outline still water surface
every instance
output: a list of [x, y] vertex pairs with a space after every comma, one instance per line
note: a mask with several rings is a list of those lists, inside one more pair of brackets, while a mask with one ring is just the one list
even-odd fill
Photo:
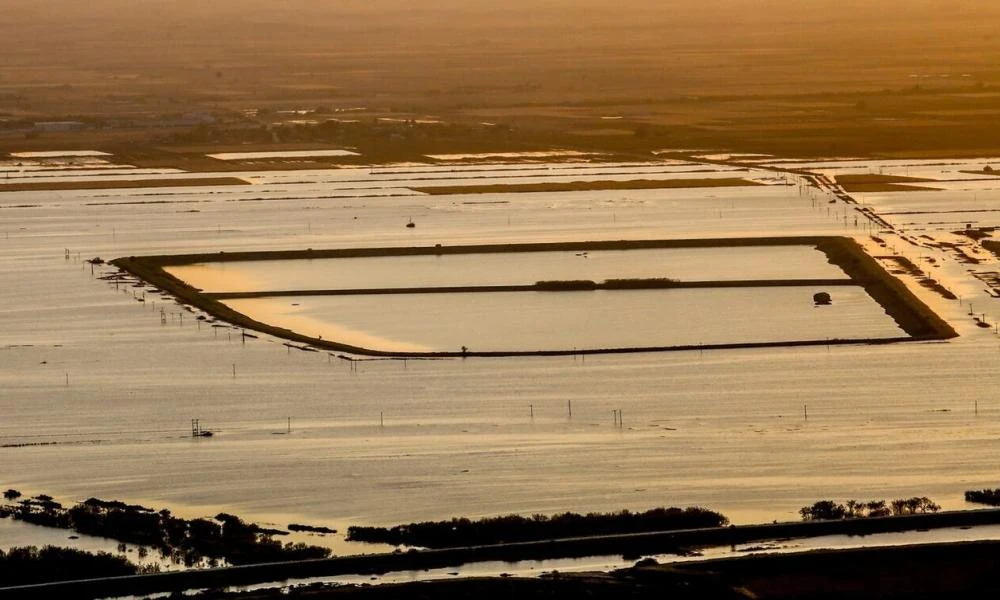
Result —
[[[95, 496], [172, 509], [183, 516], [213, 515], [222, 510], [267, 523], [302, 522], [335, 527], [505, 513], [644, 509], [661, 505], [700, 505], [720, 510], [737, 523], [795, 518], [797, 508], [821, 499], [929, 496], [948, 508], [964, 508], [963, 490], [1000, 485], [1000, 403], [996, 398], [1000, 344], [994, 331], [972, 326], [968, 306], [937, 300], [920, 290], [964, 335], [948, 343], [588, 357], [354, 362], [286, 348], [271, 338], [241, 341], [227, 329], [209, 327], [146, 288], [120, 288], [96, 278], [82, 259], [159, 253], [543, 241], [821, 233], [865, 235], [834, 208], [791, 187], [517, 195], [501, 205], [462, 204], [490, 197], [407, 197], [323, 199], [325, 183], [157, 191], [145, 204], [142, 191], [8, 192], [0, 202], [0, 485], [70, 501]], [[190, 438], [191, 418], [217, 433], [211, 440]], [[972, 299], [993, 324], [1000, 312], [989, 299]], [[941, 268], [945, 283], [964, 281], [966, 270]], [[349, 175], [379, 183], [365, 169]], [[621, 410], [623, 427], [614, 427], [612, 410]], [[403, 227], [411, 216], [419, 227]]]

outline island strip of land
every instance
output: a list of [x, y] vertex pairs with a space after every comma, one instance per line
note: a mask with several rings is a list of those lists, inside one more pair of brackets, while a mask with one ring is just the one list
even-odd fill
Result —
[[223, 186], [232, 185], [249, 185], [248, 181], [235, 177], [208, 177], [200, 178], [156, 179], [132, 180], [90, 181], [61, 181], [0, 184], [0, 192], [43, 191], [78, 190], [123, 189], [177, 187]]
[[433, 195], [548, 192], [662, 189], [759, 186], [764, 184], [740, 178], [702, 178], [700, 179], [681, 179], [651, 180], [647, 179], [620, 181], [611, 180], [514, 184], [493, 184], [475, 185], [410, 187], [415, 191]]

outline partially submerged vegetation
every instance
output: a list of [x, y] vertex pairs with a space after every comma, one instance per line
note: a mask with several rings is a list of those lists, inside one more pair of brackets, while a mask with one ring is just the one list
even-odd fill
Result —
[[899, 268], [898, 271], [900, 274], [905, 273], [910, 275], [917, 279], [919, 284], [923, 287], [930, 289], [948, 300], [956, 300], [957, 296], [934, 279], [927, 276], [923, 270], [905, 256], [892, 255], [890, 256], [878, 256], [879, 259], [891, 262], [895, 262]]
[[847, 500], [844, 504], [829, 500], [816, 501], [812, 506], [802, 507], [799, 512], [804, 521], [856, 519], [935, 513], [939, 511], [941, 507], [926, 497], [913, 497], [908, 499], [895, 499], [888, 503], [884, 500], [868, 501]]
[[414, 523], [387, 528], [353, 526], [348, 529], [348, 540], [434, 548], [445, 548], [543, 540], [550, 539], [715, 527], [720, 527], [730, 523], [726, 517], [714, 511], [696, 507], [680, 508], [670, 507], [635, 513], [626, 510], [612, 513], [591, 513], [584, 515], [569, 512], [552, 516], [536, 515], [529, 517], [510, 515], [486, 518], [474, 521], [464, 518], [458, 518], [446, 521]]
[[234, 565], [328, 557], [330, 553], [329, 549], [303, 544], [281, 543], [273, 539], [273, 535], [281, 532], [266, 530], [230, 514], [221, 513], [213, 519], [196, 519], [188, 520], [174, 516], [166, 509], [158, 511], [142, 506], [91, 498], [70, 508], [65, 508], [49, 496], [41, 495], [0, 508], [0, 517], [8, 517], [38, 525], [72, 530], [82, 534], [103, 537], [154, 549], [178, 563], [192, 565], [207, 561], [212, 565], [221, 560]]
[[323, 526], [316, 526], [292, 523], [288, 525], [288, 530], [295, 532], [304, 532], [322, 534], [320, 535], [329, 534], [336, 534], [338, 530]]
[[55, 581], [65, 581], [103, 577], [115, 577], [142, 573], [157, 572], [157, 566], [138, 567], [125, 558], [104, 552], [94, 553], [79, 550], [50, 546], [40, 547], [28, 546], [26, 547], [14, 547], [5, 552], [0, 549], [0, 586], [10, 586], [27, 585]]
[[964, 496], [966, 501], [969, 502], [993, 506], [1000, 506], [1000, 488], [992, 489], [974, 490], [966, 491]]

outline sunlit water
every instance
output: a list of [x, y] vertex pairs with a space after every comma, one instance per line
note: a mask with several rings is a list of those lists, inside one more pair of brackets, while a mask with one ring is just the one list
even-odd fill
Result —
[[832, 306], [815, 306], [812, 297], [827, 288], [801, 287], [652, 290], [607, 290], [572, 292], [534, 292], [371, 295], [228, 300], [224, 304], [255, 319], [315, 337], [386, 350], [458, 351], [463, 346], [476, 351], [566, 350], [843, 339], [893, 338], [906, 335], [860, 287], [836, 287]]
[[[797, 518], [797, 508], [822, 498], [887, 498], [929, 495], [947, 508], [961, 508], [964, 489], [1000, 486], [998, 375], [1000, 344], [993, 330], [975, 328], [965, 306], [918, 291], [964, 334], [952, 342], [849, 347], [747, 350], [586, 357], [355, 362], [287, 348], [269, 337], [245, 342], [225, 328], [211, 328], [145, 288], [120, 288], [96, 278], [82, 259], [158, 253], [576, 240], [791, 234], [865, 234], [834, 207], [789, 187], [426, 197], [326, 198], [321, 183], [258, 186], [149, 192], [83, 191], [4, 193], [0, 204], [0, 445], [0, 485], [70, 501], [95, 496], [170, 508], [183, 516], [205, 516], [224, 510], [264, 523], [300, 522], [337, 527], [480, 515], [700, 505], [720, 510], [739, 523]], [[992, 324], [1000, 313], [979, 288], [976, 312], [985, 311]], [[217, 434], [208, 440], [190, 438], [191, 418]], [[965, 269], [944, 267], [945, 282], [964, 282]], [[612, 410], [621, 411], [623, 427], [614, 426]], [[365, 179], [367, 170], [339, 176]], [[463, 204], [494, 199], [508, 204]]]
[[686, 248], [616, 251], [589, 251], [432, 255], [299, 260], [223, 262], [167, 267], [169, 273], [206, 292], [238, 292], [272, 290], [302, 290], [469, 286], [526, 285], [540, 281], [585, 279], [600, 282], [608, 279], [669, 278], [685, 281], [729, 281], [734, 280], [847, 278], [842, 270], [827, 262], [825, 255], [809, 246], [759, 246], [753, 247]]

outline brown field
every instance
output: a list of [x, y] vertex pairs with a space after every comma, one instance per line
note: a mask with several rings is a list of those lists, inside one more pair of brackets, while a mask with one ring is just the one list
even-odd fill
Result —
[[[367, 162], [422, 159], [424, 153], [532, 150], [561, 147], [604, 151], [618, 157], [648, 157], [651, 150], [682, 148], [759, 152], [788, 156], [970, 156], [1000, 153], [1000, 36], [996, 32], [1000, 6], [987, 0], [969, 0], [958, 5], [910, 0], [816, 0], [805, 10], [795, 0], [679, 0], [667, 4], [645, 0], [608, 3], [595, 0], [511, 1], [503, 4], [449, 0], [416, 4], [402, 0], [269, 2], [265, 0], [151, 3], [136, 12], [126, 0], [30, 3], [0, 0], [4, 18], [0, 23], [0, 151], [90, 147], [114, 151], [137, 164], [167, 164], [206, 170], [215, 162], [190, 154], [191, 146], [241, 147], [245, 144], [292, 148], [315, 144], [358, 147]], [[82, 131], [39, 131], [35, 121], [77, 120], [89, 127]]]
[[854, 192], [865, 193], [919, 191], [934, 191], [940, 188], [912, 185], [907, 184], [934, 181], [930, 179], [901, 176], [892, 176], [873, 174], [859, 174], [857, 175], [840, 175], [835, 177], [836, 182], [841, 185], [846, 192], [850, 193]]
[[453, 186], [419, 187], [410, 188], [416, 191], [432, 195], [499, 193], [558, 192], [573, 191], [596, 190], [604, 191], [609, 190], [666, 189], [750, 186], [758, 186], [763, 184], [739, 178], [711, 179], [637, 180], [621, 181], [583, 181], [559, 183], [501, 184]]
[[247, 181], [234, 177], [218, 177], [211, 178], [159, 179], [108, 181], [46, 182], [39, 182], [8, 184], [0, 184], [0, 192], [31, 191], [82, 190], [148, 188], [167, 187], [204, 186], [237, 185], [250, 185]]

